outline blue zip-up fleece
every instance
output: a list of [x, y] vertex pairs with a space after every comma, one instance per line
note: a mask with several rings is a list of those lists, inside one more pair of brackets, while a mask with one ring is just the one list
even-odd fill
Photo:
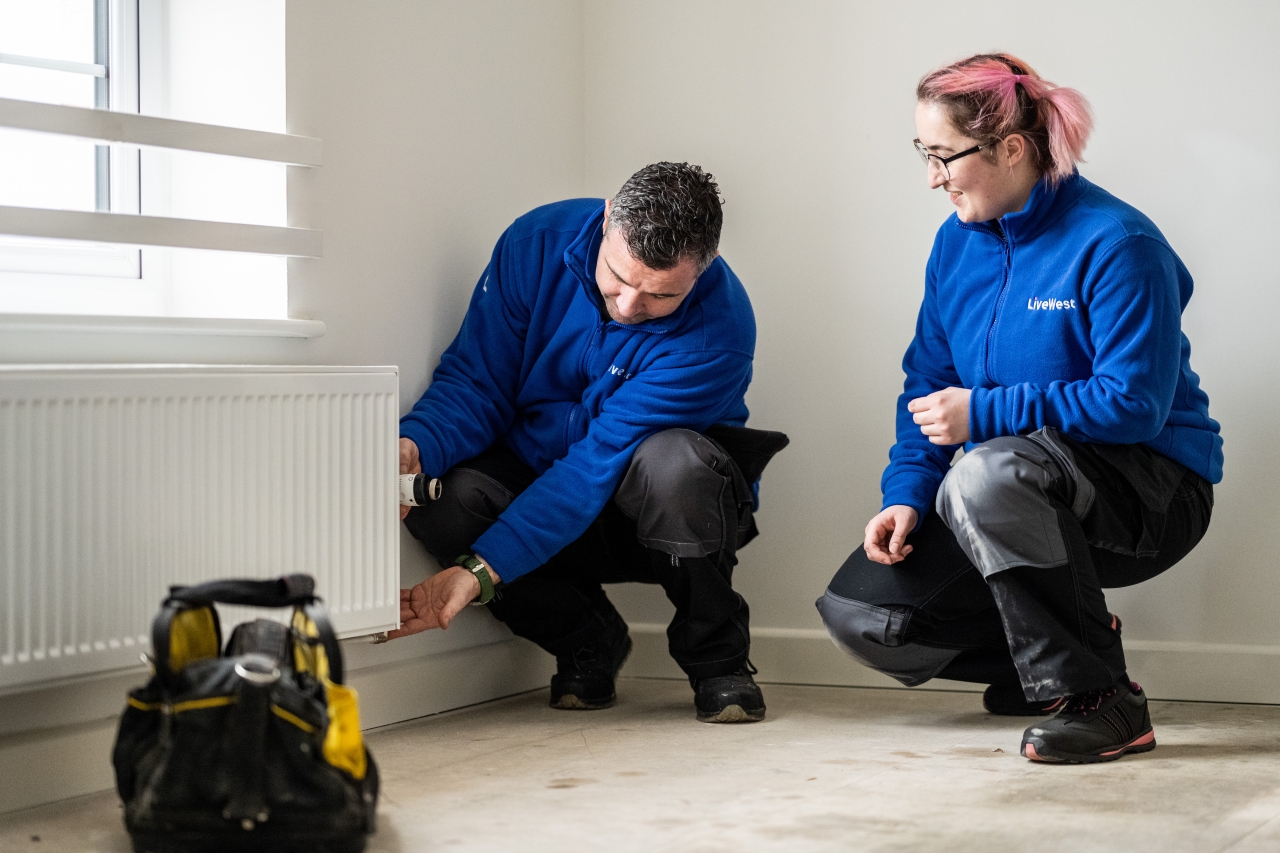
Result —
[[1148, 217], [1076, 174], [1052, 190], [1044, 181], [1035, 187], [1024, 209], [993, 223], [962, 223], [954, 213], [938, 231], [926, 271], [925, 292], [913, 341], [904, 357], [905, 385], [897, 405], [896, 441], [882, 479], [883, 506], [908, 505], [925, 517], [957, 447], [931, 445], [906, 408], [910, 400], [950, 386], [970, 388], [970, 446], [1000, 436], [1024, 435], [1049, 425], [1080, 441], [1108, 444], [1144, 444], [1217, 484], [1222, 479], [1223, 455], [1218, 423], [1208, 416], [1208, 399], [1189, 363], [1190, 343], [1181, 330], [1181, 314], [1193, 292], [1192, 276]]
[[585, 531], [612, 497], [638, 445], [649, 436], [671, 427], [702, 431], [715, 424], [744, 426], [749, 412], [743, 399], [751, 378], [756, 327], [746, 290], [722, 258], [714, 260], [673, 315], [629, 326], [609, 320], [594, 277], [604, 217], [603, 199], [577, 199], [542, 206], [515, 221], [502, 235], [476, 288], [458, 336], [443, 354], [427, 392], [401, 422], [401, 435], [417, 443], [424, 473], [435, 477], [501, 441], [540, 475], [472, 546], [509, 582], [539, 567]]

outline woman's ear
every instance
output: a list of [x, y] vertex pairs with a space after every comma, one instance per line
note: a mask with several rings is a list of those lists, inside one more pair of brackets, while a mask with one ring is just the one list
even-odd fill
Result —
[[1028, 155], [1026, 139], [1020, 134], [1016, 133], [1003, 138], [1002, 145], [1009, 167], [1013, 168]]

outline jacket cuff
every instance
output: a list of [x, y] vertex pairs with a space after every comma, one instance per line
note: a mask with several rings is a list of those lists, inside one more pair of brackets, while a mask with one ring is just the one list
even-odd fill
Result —
[[446, 472], [440, 470], [442, 463], [434, 451], [436, 444], [429, 431], [420, 423], [410, 420], [403, 420], [399, 426], [399, 436], [413, 441], [418, 448], [423, 473], [430, 477], [438, 477]]
[[917, 528], [923, 523], [925, 517], [933, 506], [938, 486], [916, 482], [902, 482], [889, 485], [885, 490], [882, 505], [882, 510], [895, 505], [903, 505], [908, 506], [916, 510], [918, 515]]
[[969, 420], [970, 442], [976, 444], [987, 441], [1000, 435], [998, 409], [1003, 401], [1002, 388], [976, 388], [971, 391], [969, 406]]
[[539, 557], [530, 551], [512, 528], [500, 519], [472, 545], [473, 553], [481, 554], [492, 566], [504, 583], [509, 583], [541, 566], [546, 560]]

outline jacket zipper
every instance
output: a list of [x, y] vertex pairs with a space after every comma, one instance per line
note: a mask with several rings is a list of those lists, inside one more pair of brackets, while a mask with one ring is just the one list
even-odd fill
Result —
[[596, 349], [605, 329], [605, 324], [602, 322], [597, 324], [591, 336], [583, 350], [580, 362], [580, 372], [584, 382], [584, 387], [589, 387], [594, 377], [591, 371], [592, 354]]
[[986, 349], [985, 370], [988, 382], [992, 384], [996, 383], [993, 373], [993, 353], [994, 337], [1000, 314], [1010, 286], [1011, 254], [1011, 246], [1003, 230], [997, 225], [996, 234], [1000, 240], [1004, 251], [1004, 273], [1002, 287], [996, 303], [986, 343]]
[[[591, 337], [583, 349], [579, 367], [584, 381], [584, 392], [592, 383], [592, 377], [590, 368], [593, 360], [592, 353], [598, 348], [598, 344], [604, 333], [606, 325], [603, 321], [596, 324]], [[580, 400], [577, 406], [571, 409], [564, 426], [564, 439], [566, 453], [572, 442], [573, 427], [578, 415], [579, 409], [582, 405]]]
[[579, 407], [576, 406], [571, 409], [566, 422], [564, 434], [565, 453], [567, 453], [569, 448], [572, 444], [573, 426], [575, 422]]

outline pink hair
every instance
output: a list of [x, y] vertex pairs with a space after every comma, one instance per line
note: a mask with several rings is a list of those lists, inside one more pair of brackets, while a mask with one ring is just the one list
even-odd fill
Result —
[[917, 88], [917, 100], [942, 105], [957, 129], [984, 144], [1015, 134], [1021, 134], [1030, 144], [1040, 170], [1052, 186], [1073, 175], [1076, 163], [1083, 161], [1082, 154], [1093, 126], [1092, 110], [1083, 95], [1075, 89], [1057, 86], [1041, 77], [1025, 62], [1009, 54], [985, 54], [973, 56], [933, 71], [922, 78]]

